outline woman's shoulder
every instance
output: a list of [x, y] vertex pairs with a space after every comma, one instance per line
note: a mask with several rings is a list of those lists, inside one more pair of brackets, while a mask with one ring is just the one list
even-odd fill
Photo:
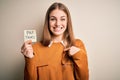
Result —
[[82, 40], [80, 39], [75, 39], [75, 45], [78, 46], [84, 46], [84, 44]]
[[83, 41], [82, 40], [77, 38], [76, 40], [75, 38], [75, 43], [83, 43]]

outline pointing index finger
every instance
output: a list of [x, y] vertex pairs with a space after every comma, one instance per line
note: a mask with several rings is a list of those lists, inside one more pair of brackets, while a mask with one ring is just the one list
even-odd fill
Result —
[[70, 50], [71, 47], [67, 47], [69, 48], [65, 48], [64, 51], [66, 51]]

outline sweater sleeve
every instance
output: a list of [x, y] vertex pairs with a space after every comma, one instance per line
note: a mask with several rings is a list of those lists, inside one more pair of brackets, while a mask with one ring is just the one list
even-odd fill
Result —
[[35, 51], [36, 47], [36, 45], [33, 45], [34, 55], [34, 57], [32, 58], [25, 57], [25, 62], [24, 75], [24, 80], [37, 80], [37, 76], [36, 63], [37, 60], [36, 59], [37, 55]]
[[76, 40], [76, 44], [75, 42], [76, 47], [80, 48], [80, 51], [79, 51], [73, 55], [72, 56], [74, 63], [75, 76], [76, 80], [89, 80], [89, 73], [88, 64], [86, 51], [84, 45], [81, 40]]

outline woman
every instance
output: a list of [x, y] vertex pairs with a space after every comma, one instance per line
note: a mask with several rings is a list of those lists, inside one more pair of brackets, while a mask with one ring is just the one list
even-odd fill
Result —
[[61, 3], [53, 3], [49, 8], [46, 14], [42, 40], [40, 42], [36, 42], [36, 43], [32, 45], [32, 43], [30, 40], [25, 42], [22, 47], [21, 50], [22, 53], [25, 57], [25, 62], [24, 79], [27, 80], [88, 80], [89, 76], [88, 64], [86, 51], [84, 45], [81, 40], [77, 39], [74, 39], [74, 37], [72, 27], [71, 19], [69, 11], [66, 7], [66, 6]]

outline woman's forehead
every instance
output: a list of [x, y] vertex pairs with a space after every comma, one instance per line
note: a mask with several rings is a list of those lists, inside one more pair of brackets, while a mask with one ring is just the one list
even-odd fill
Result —
[[66, 17], [67, 16], [65, 12], [64, 11], [59, 9], [57, 9], [53, 10], [50, 14], [50, 18], [51, 16], [58, 17]]

